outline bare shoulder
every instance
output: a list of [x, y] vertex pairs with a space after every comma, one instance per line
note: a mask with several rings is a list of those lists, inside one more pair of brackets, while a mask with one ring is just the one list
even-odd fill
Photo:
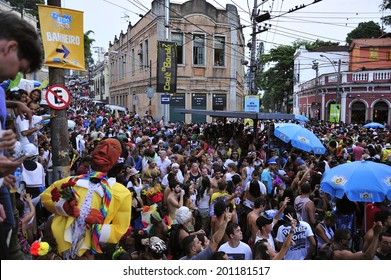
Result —
[[358, 252], [354, 253], [348, 250], [335, 250], [333, 253], [333, 259], [336, 260], [361, 260], [365, 259], [365, 257], [364, 253], [360, 252]]

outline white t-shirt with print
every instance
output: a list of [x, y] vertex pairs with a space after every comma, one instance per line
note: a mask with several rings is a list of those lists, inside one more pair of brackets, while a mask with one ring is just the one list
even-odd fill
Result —
[[[307, 257], [308, 251], [310, 247], [310, 242], [307, 238], [314, 235], [309, 224], [303, 221], [300, 221], [295, 230], [292, 240], [294, 241], [294, 245], [291, 245], [284, 259], [285, 260], [303, 260]], [[291, 226], [281, 225], [278, 229], [276, 241], [283, 243], [289, 233]]]
[[251, 249], [248, 245], [243, 242], [240, 242], [238, 246], [236, 248], [232, 248], [229, 244], [230, 243], [226, 242], [219, 247], [218, 251], [222, 251], [226, 253], [230, 259], [239, 260], [252, 260], [252, 253]]

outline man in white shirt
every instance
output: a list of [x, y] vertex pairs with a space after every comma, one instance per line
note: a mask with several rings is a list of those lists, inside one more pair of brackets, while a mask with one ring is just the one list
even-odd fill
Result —
[[229, 259], [238, 260], [252, 260], [252, 251], [250, 247], [245, 243], [241, 241], [243, 238], [243, 234], [239, 225], [233, 222], [229, 222], [226, 229], [226, 233], [229, 237], [229, 241], [223, 244], [219, 247], [218, 251], [223, 251], [228, 255]]
[[[311, 259], [315, 251], [316, 241], [310, 225], [303, 221], [299, 221], [295, 229], [293, 238], [294, 244], [290, 246], [288, 251], [283, 260], [298, 260]], [[291, 226], [288, 222], [278, 227], [277, 237], [276, 239], [281, 247], [289, 233]], [[295, 219], [297, 220], [297, 216], [295, 211], [292, 206], [288, 205], [284, 211], [284, 218], [289, 214]]]
[[29, 102], [28, 106], [33, 112], [32, 120], [31, 121], [18, 115], [15, 121], [17, 130], [17, 134], [22, 146], [31, 143], [38, 147], [38, 139], [39, 135], [38, 132], [43, 126], [39, 124], [41, 121], [50, 119], [56, 117], [54, 113], [50, 116], [42, 116], [36, 115], [40, 107], [39, 105], [33, 102]]
[[183, 184], [184, 180], [184, 178], [179, 166], [179, 164], [175, 163], [175, 162], [171, 164], [170, 172], [165, 175], [162, 180], [161, 184], [164, 188], [168, 187], [169, 183], [169, 179], [170, 173], [172, 174], [171, 176], [177, 180], [180, 184]]
[[167, 153], [165, 150], [161, 150], [158, 152], [159, 156], [156, 160], [156, 164], [157, 168], [159, 168], [161, 172], [160, 175], [161, 180], [168, 172], [167, 168], [171, 165], [171, 160], [167, 158]]
[[83, 142], [84, 135], [86, 132], [86, 130], [83, 126], [81, 129], [80, 127], [79, 133], [76, 137], [76, 149], [80, 154], [81, 156], [83, 151], [83, 149], [82, 151], [83, 145], [82, 140]]

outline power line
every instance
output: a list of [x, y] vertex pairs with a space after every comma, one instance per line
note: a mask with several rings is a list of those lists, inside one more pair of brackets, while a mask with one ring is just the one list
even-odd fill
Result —
[[[308, 12], [302, 11], [298, 11], [297, 14], [302, 14], [300, 13], [307, 14], [351, 14], [355, 15], [362, 14], [377, 14], [378, 16], [379, 12], [378, 11], [376, 12], [345, 12], [331, 11], [333, 12], [319, 11], [321, 12], [315, 11]], [[289, 11], [281, 11], [281, 13], [285, 13]]]
[[[281, 18], [278, 18], [277, 21], [275, 28], [276, 27], [275, 29], [276, 31], [279, 23], [279, 19]], [[283, 7], [284, 0], [281, 0], [280, 12], [282, 9], [282, 5]], [[276, 32], [273, 33], [272, 42], [274, 42], [274, 40]]]
[[139, 16], [140, 15], [135, 12], [124, 7], [114, 3], [107, 0], [101, 0], [115, 6], [125, 10]]
[[318, 21], [307, 20], [302, 18], [296, 18], [287, 16], [286, 18], [293, 20], [297, 22], [298, 21], [300, 21], [304, 23], [308, 23], [315, 24], [313, 23], [319, 24], [330, 25], [344, 27], [349, 27], [347, 26], [343, 23], [334, 23]]

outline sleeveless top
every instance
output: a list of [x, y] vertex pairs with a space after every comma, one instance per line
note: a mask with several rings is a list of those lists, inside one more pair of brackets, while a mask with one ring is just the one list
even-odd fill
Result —
[[243, 185], [246, 186], [247, 182], [250, 182], [252, 178], [252, 174], [254, 170], [254, 167], [252, 166], [247, 166], [245, 167], [247, 176], [246, 177]]
[[175, 224], [173, 225], [172, 225], [170, 230], [169, 233], [169, 244], [170, 252], [172, 256], [172, 259], [178, 260], [183, 254], [182, 244], [179, 241], [179, 234], [180, 230], [184, 230], [185, 231], [190, 235], [190, 234], [186, 227], [185, 227], [181, 224]]
[[[334, 232], [332, 228], [327, 226], [324, 222], [320, 222], [319, 224], [321, 225], [324, 230], [326, 235], [329, 240], [332, 240], [333, 236], [334, 236]], [[316, 233], [317, 241], [317, 247], [319, 248], [325, 244], [327, 243], [317, 234]]]
[[136, 209], [141, 207], [141, 204], [138, 198], [136, 198], [137, 200], [137, 205], [136, 207], [132, 206], [132, 220], [134, 220], [141, 216], [141, 212], [137, 211], [136, 210]]
[[197, 175], [193, 175], [190, 171], [189, 178], [189, 180], [194, 181], [192, 182], [196, 183], [197, 179], [201, 177], [201, 173], [199, 172], [198, 171]]
[[210, 196], [208, 193], [208, 190], [206, 189], [203, 194], [202, 198], [199, 199], [198, 204], [198, 208], [203, 209], [209, 209], [209, 202], [211, 197]]
[[298, 219], [302, 221], [304, 221], [310, 224], [310, 220], [307, 212], [305, 209], [305, 205], [311, 200], [308, 198], [303, 198], [299, 196], [297, 198], [296, 196], [294, 203], [294, 207], [297, 213]]

